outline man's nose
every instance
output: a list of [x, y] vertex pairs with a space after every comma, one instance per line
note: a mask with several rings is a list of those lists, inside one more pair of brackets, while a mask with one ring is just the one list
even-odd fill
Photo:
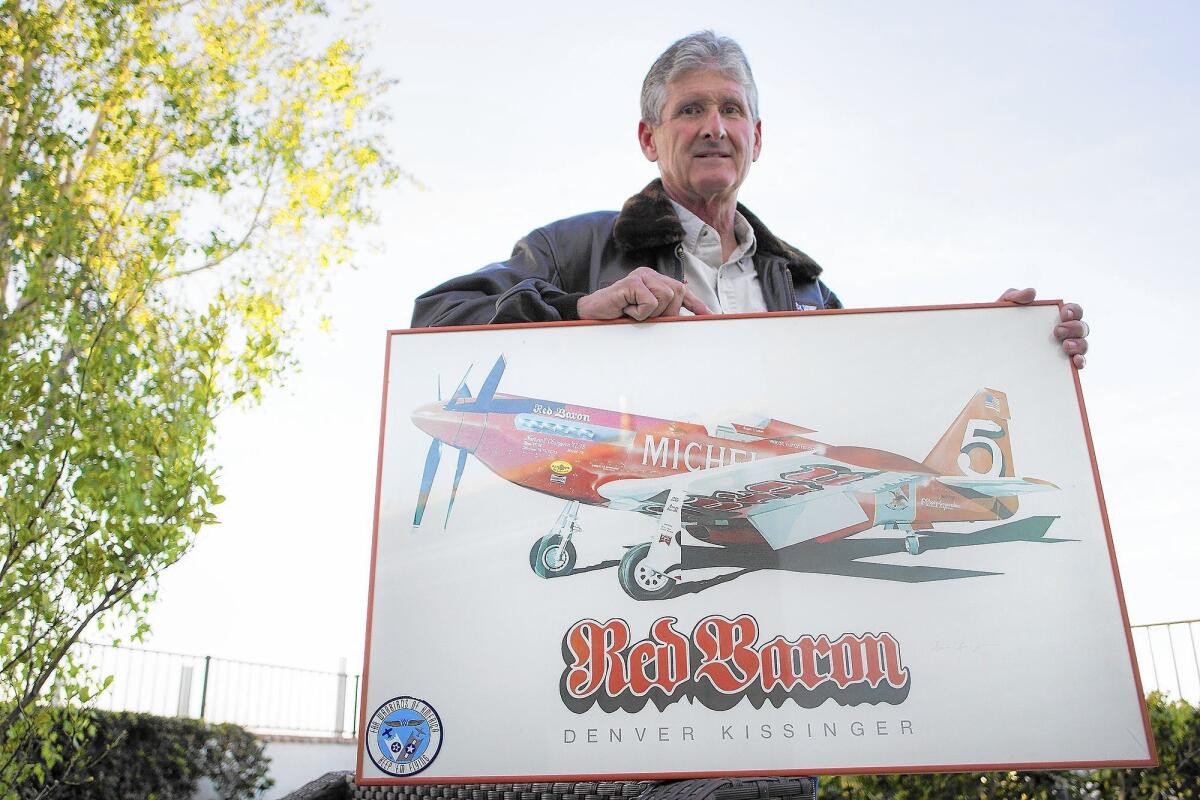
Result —
[[706, 115], [704, 120], [703, 135], [705, 139], [723, 139], [726, 135], [724, 120], [718, 109], [714, 109]]

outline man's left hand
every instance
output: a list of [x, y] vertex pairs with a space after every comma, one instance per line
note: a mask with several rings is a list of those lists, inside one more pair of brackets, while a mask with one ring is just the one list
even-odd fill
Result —
[[[1081, 369], [1085, 366], [1088, 347], [1087, 337], [1089, 333], [1089, 327], [1083, 320], [1082, 307], [1074, 303], [1064, 303], [1060, 309], [1060, 322], [1054, 327], [1054, 337], [1061, 342], [1062, 349], [1076, 369]], [[1010, 288], [999, 297], [997, 302], [1009, 302], [1017, 304], [1027, 304], [1036, 300], [1036, 289], [1030, 288], [1020, 290]]]

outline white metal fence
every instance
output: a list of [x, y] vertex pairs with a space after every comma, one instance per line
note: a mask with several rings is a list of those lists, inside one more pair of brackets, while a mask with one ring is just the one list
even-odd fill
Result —
[[101, 678], [112, 676], [111, 685], [95, 699], [96, 708], [199, 718], [214, 722], [232, 722], [257, 732], [328, 736], [355, 736], [360, 675], [346, 673], [344, 658], [339, 672], [314, 671], [283, 666], [137, 648], [85, 643], [77, 657]]
[[[356, 730], [360, 676], [345, 671], [325, 672], [212, 657], [108, 645], [84, 644], [80, 656], [100, 677], [112, 676], [111, 685], [95, 700], [98, 708], [201, 718], [215, 722], [233, 722], [256, 732], [353, 737]], [[1200, 619], [1130, 626], [1145, 692], [1156, 690], [1200, 705], [1200, 655], [1197, 648]]]
[[1155, 690], [1161, 691], [1175, 699], [1184, 699], [1200, 706], [1200, 656], [1197, 649], [1197, 641], [1200, 637], [1200, 620], [1193, 619], [1131, 626], [1132, 633], [1144, 690], [1148, 692]]

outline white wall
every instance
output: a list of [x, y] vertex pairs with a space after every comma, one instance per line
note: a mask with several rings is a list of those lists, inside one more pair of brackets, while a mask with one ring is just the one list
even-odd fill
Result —
[[[267, 756], [270, 760], [270, 775], [275, 781], [275, 785], [261, 796], [262, 800], [275, 800], [284, 796], [328, 772], [355, 769], [355, 739], [284, 737], [274, 737], [264, 736]], [[194, 800], [219, 800], [206, 780], [201, 785]]]
[[281, 797], [328, 772], [354, 769], [356, 753], [355, 740], [349, 739], [341, 741], [329, 739], [267, 740], [266, 754], [270, 759], [270, 775], [275, 781], [275, 785], [262, 796], [266, 800]]

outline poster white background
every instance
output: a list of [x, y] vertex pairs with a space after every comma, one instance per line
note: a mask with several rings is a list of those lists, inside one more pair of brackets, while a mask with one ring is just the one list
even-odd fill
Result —
[[[366, 716], [395, 696], [414, 695], [435, 707], [444, 726], [441, 751], [419, 779], [912, 769], [981, 765], [1061, 765], [1149, 759], [1141, 709], [1072, 371], [1051, 337], [1056, 305], [684, 321], [670, 323], [405, 333], [391, 335], [365, 702]], [[414, 530], [412, 519], [429, 438], [409, 421], [414, 408], [451, 393], [470, 364], [474, 393], [500, 353], [508, 358], [499, 393], [679, 420], [715, 423], [757, 414], [808, 427], [819, 442], [877, 448], [921, 461], [979, 388], [990, 387], [1007, 393], [1015, 475], [1052, 481], [1060, 490], [1021, 496], [1017, 518], [1056, 517], [1043, 539], [980, 544], [971, 537], [1002, 523], [954, 524], [918, 557], [905, 553], [901, 534], [873, 529], [850, 539], [887, 538], [891, 551], [857, 560], [831, 558], [786, 569], [689, 571], [686, 582], [733, 576], [661, 602], [635, 602], [616, 583], [616, 565], [628, 546], [651, 540], [657, 522], [643, 515], [585, 506], [580, 513], [576, 573], [545, 581], [529, 569], [529, 549], [554, 523], [565, 502], [512, 485], [470, 457], [448, 526], [442, 527], [458, 452], [445, 445], [423, 526]], [[890, 632], [899, 642], [912, 688], [901, 704], [753, 707], [748, 700], [722, 713], [682, 700], [661, 710], [571, 713], [559, 698], [563, 634], [579, 619], [627, 619], [635, 641], [661, 616], [676, 616], [681, 633], [711, 613], [755, 616], [761, 637]], [[387, 777], [364, 756], [362, 779]]]

